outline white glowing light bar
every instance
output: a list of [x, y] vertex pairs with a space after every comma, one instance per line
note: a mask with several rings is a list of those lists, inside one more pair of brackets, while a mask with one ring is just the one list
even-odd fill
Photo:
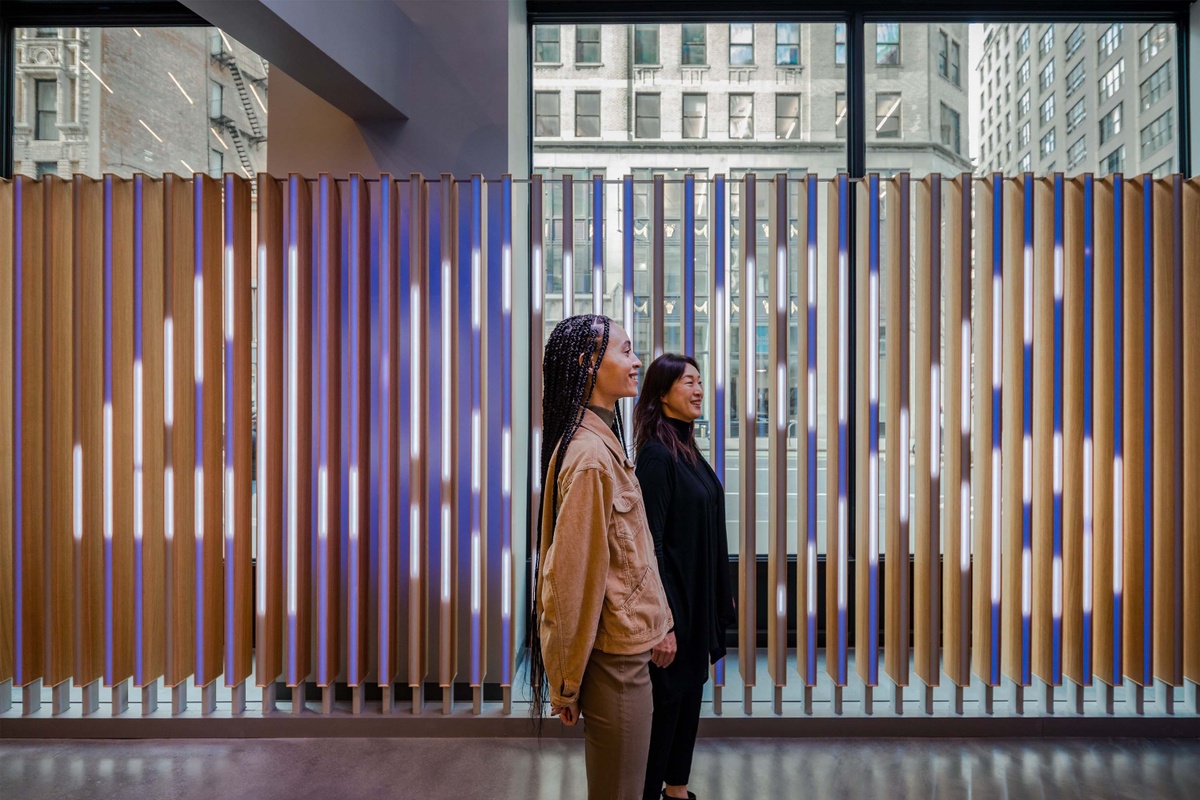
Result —
[[113, 494], [114, 490], [113, 437], [113, 410], [111, 401], [104, 402], [102, 427], [103, 445], [103, 535], [107, 548], [111, 546], [114, 534], [114, 503]]
[[159, 143], [163, 143], [162, 138], [158, 136], [156, 132], [152, 130], [148, 124], [144, 120], [140, 119], [138, 121]]
[[168, 75], [186, 99], [188, 100], [189, 104], [194, 105], [194, 101], [182, 86], [178, 80], [173, 74], [172, 72], [168, 71]]
[[215, 128], [210, 126], [210, 131], [226, 151], [230, 148], [228, 145], [215, 129]]
[[73, 447], [73, 472], [72, 513], [73, 536], [76, 543], [81, 542], [83, 531], [83, 458], [81, 445], [77, 442]]
[[297, 516], [298, 510], [298, 457], [300, 422], [298, 415], [299, 386], [297, 381], [299, 324], [298, 315], [298, 256], [295, 243], [290, 243], [288, 249], [288, 354], [287, 403], [288, 413], [287, 454], [288, 458], [287, 517], [288, 530], [287, 539], [287, 605], [289, 618], [295, 618], [298, 607], [298, 541], [300, 534]]
[[113, 90], [108, 85], [86, 62], [80, 61], [81, 66], [83, 66], [110, 94], [114, 94]]

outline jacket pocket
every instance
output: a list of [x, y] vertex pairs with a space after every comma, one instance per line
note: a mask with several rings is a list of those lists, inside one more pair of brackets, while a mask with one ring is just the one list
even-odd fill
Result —
[[642, 502], [640, 488], [634, 487], [624, 487], [615, 494], [613, 502], [613, 526], [617, 535], [625, 539], [633, 539], [644, 527], [642, 521], [643, 517], [639, 508]]

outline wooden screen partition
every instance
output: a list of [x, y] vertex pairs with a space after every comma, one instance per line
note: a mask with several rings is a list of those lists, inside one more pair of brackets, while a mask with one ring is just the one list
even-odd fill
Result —
[[[99, 688], [112, 687], [111, 713], [127, 714], [129, 687], [141, 688], [141, 711], [150, 715], [164, 686], [178, 715], [196, 691], [203, 715], [274, 710], [289, 686], [292, 712], [304, 713], [308, 684], [324, 687], [322, 712], [334, 711], [338, 685], [349, 685], [352, 711], [366, 711], [367, 685], [383, 688], [382, 712], [396, 714], [396, 685], [408, 687], [415, 715], [438, 687], [448, 712], [458, 688], [472, 690], [476, 715], [498, 696], [520, 702], [525, 555], [535, 543], [540, 486], [540, 361], [546, 333], [569, 309], [611, 312], [631, 333], [640, 357], [679, 348], [698, 357], [706, 385], [705, 452], [740, 511], [729, 542], [738, 559], [736, 678], [744, 714], [812, 713], [828, 690], [834, 714], [879, 713], [881, 703], [845, 688], [884, 687], [891, 715], [903, 714], [911, 664], [929, 710], [967, 714], [971, 686], [985, 716], [997, 701], [1022, 714], [1030, 686], [1047, 712], [1072, 700], [1074, 713], [1110, 714], [1124, 695], [1138, 715], [1145, 686], [1170, 710], [1196, 713], [1173, 688], [1200, 681], [1200, 232], [1200, 183], [1177, 176], [815, 176], [653, 176], [650, 181], [531, 177], [529, 207], [514, 206], [515, 178], [257, 177], [178, 175], [0, 181], [0, 715], [37, 714], [44, 691], [55, 715], [97, 713]], [[532, 390], [530, 437], [513, 440], [512, 396]], [[714, 711], [721, 712], [725, 661], [714, 666]], [[758, 686], [756, 655], [764, 640], [770, 687]], [[674, 195], [684, 199], [682, 234], [667, 213]], [[939, 707], [933, 689], [945, 677], [955, 702]], [[247, 703], [246, 681], [263, 687], [262, 704]], [[515, 300], [529, 297], [529, 319], [513, 319]]]

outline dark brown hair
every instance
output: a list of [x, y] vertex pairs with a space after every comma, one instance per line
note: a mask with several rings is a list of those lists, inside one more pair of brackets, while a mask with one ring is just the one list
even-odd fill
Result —
[[699, 365], [692, 357], [674, 353], [666, 353], [654, 360], [647, 370], [643, 386], [633, 413], [634, 443], [638, 453], [649, 441], [656, 440], [663, 444], [674, 458], [694, 463], [700, 454], [694, 438], [694, 424], [684, 439], [664, 414], [661, 402], [690, 365], [699, 372]]

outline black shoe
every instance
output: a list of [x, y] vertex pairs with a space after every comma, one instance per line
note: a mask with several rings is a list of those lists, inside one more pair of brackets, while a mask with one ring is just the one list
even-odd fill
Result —
[[[671, 797], [667, 795], [666, 796], [665, 787], [662, 791], [661, 797], [665, 800], [682, 800], [680, 799]], [[697, 800], [696, 795], [692, 792], [688, 790], [688, 800]]]

